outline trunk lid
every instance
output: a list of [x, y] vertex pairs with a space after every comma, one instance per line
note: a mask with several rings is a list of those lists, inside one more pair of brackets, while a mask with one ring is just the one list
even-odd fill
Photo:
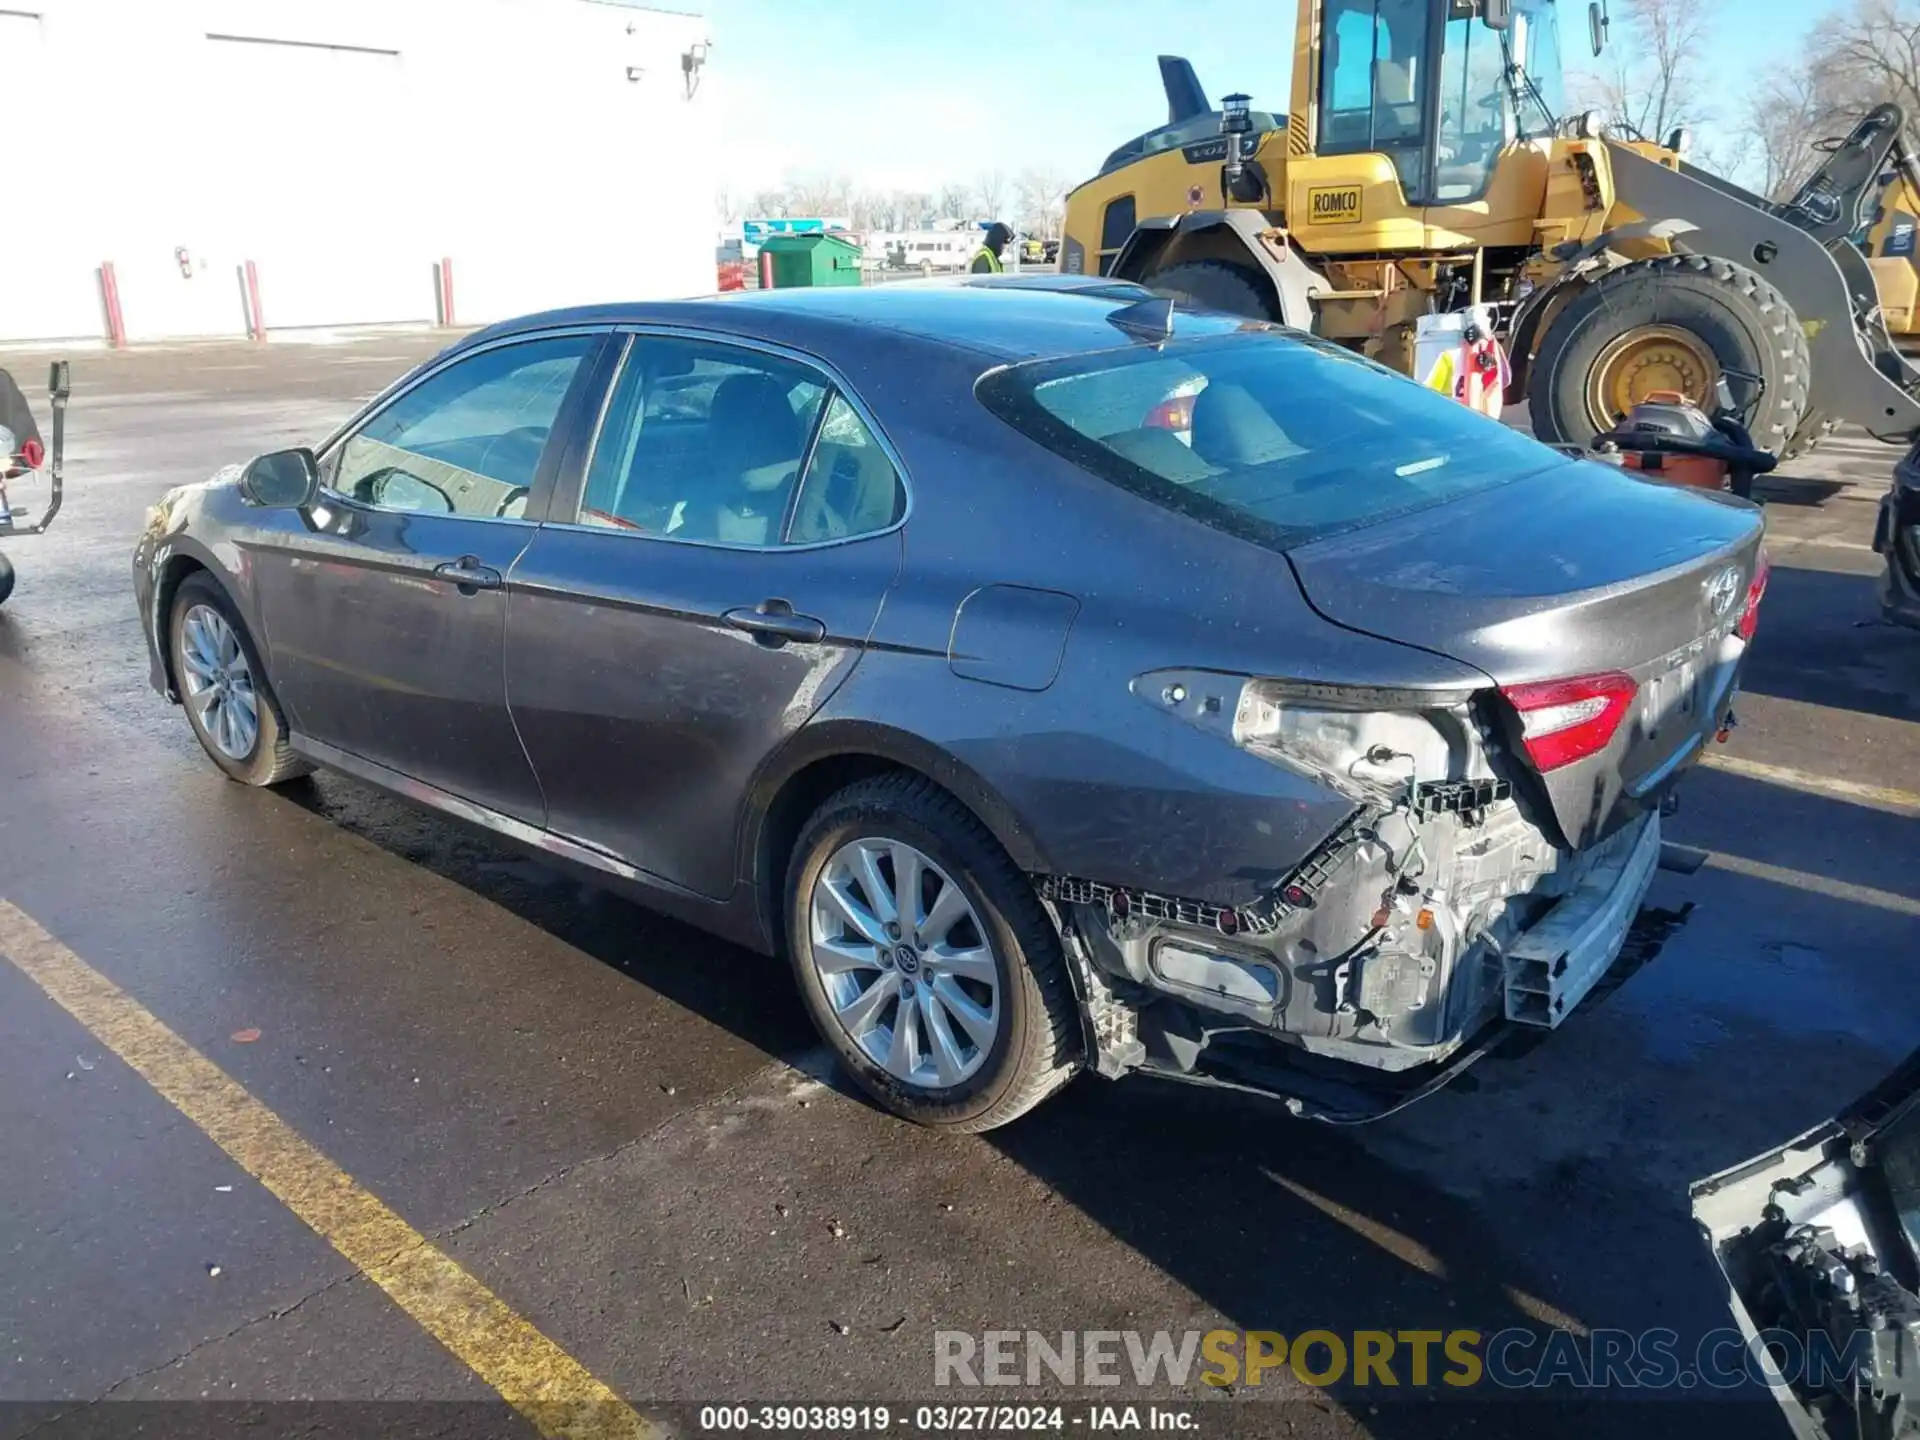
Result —
[[1657, 804], [1717, 730], [1729, 710], [1746, 643], [1735, 633], [1760, 561], [1763, 524], [1759, 510], [1739, 500], [1653, 482], [1599, 463], [1567, 463], [1441, 504], [1294, 547], [1287, 552], [1305, 594], [1320, 614], [1345, 627], [1425, 649], [1474, 666], [1502, 687], [1622, 671], [1638, 685], [1624, 719], [1604, 751], [1545, 773], [1544, 790], [1569, 844], [1590, 845]]
[[[1747, 1342], [1755, 1372], [1763, 1375], [1802, 1440], [1913, 1440], [1920, 1435], [1920, 1051], [1916, 1051], [1886, 1080], [1842, 1114], [1773, 1151], [1690, 1186], [1692, 1211], [1728, 1283], [1730, 1308]], [[1793, 1337], [1770, 1361], [1756, 1337]]]

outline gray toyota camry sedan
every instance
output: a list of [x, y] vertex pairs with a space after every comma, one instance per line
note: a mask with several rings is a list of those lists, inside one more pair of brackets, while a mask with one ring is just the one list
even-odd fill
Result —
[[1557, 1027], [1614, 967], [1661, 854], [1660, 815], [1679, 777], [1726, 725], [1766, 579], [1758, 510], [1552, 451], [1334, 345], [1277, 327], [1179, 310], [1129, 285], [1056, 277], [741, 296], [545, 313], [478, 332], [403, 378], [315, 448], [272, 453], [165, 496], [151, 513], [132, 566], [158, 690], [180, 705], [214, 765], [244, 784], [276, 785], [325, 766], [522, 845], [721, 936], [789, 960], [804, 1004], [851, 1076], [886, 1108], [926, 1125], [982, 1130], [1021, 1115], [1080, 1071], [1148, 1073], [1269, 1093], [1324, 1119], [1378, 1114], [1445, 1083], [1508, 1031]]

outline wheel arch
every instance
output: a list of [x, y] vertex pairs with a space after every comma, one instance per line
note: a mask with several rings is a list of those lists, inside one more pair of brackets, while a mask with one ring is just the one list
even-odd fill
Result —
[[1284, 232], [1273, 225], [1261, 212], [1247, 209], [1195, 210], [1178, 216], [1154, 217], [1140, 223], [1116, 256], [1109, 277], [1146, 284], [1154, 274], [1178, 264], [1206, 260], [1225, 261], [1242, 265], [1261, 279], [1279, 322], [1297, 329], [1313, 329], [1313, 295], [1332, 288], [1326, 278]]
[[909, 733], [872, 722], [826, 720], [807, 725], [758, 778], [750, 795], [747, 824], [743, 826], [737, 868], [754, 899], [757, 923], [773, 952], [780, 953], [785, 884], [795, 845], [808, 818], [831, 795], [853, 783], [887, 773], [915, 774], [944, 790], [980, 821], [1020, 869], [1031, 874], [1048, 868], [1029, 830], [989, 783], [973, 769], [943, 749]]
[[151, 626], [169, 700], [179, 704], [177, 676], [175, 672], [170, 633], [170, 619], [175, 598], [182, 584], [193, 574], [208, 574], [240, 615], [245, 614], [232, 590], [216, 566], [200, 555], [175, 547], [156, 562], [153, 568], [154, 577]]

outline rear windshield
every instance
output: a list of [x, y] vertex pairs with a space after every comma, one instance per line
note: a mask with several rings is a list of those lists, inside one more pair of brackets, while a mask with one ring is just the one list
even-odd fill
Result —
[[983, 403], [1011, 425], [1080, 466], [1151, 500], [1256, 543], [1282, 548], [1503, 484], [1571, 461], [1568, 457], [1349, 351], [1293, 332], [1250, 326], [1232, 334], [1019, 364], [984, 376], [977, 390]]

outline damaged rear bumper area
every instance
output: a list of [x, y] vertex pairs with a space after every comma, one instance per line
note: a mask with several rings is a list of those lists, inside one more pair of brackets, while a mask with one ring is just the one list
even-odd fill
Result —
[[1557, 1028], [1619, 960], [1661, 857], [1661, 817], [1648, 812], [1599, 843], [1577, 852], [1558, 846], [1527, 818], [1504, 782], [1488, 778], [1408, 786], [1402, 804], [1364, 806], [1260, 904], [1231, 910], [1059, 876], [1037, 877], [1082, 984], [1091, 1059], [1108, 1076], [1136, 1071], [1248, 1090], [1286, 1100], [1294, 1113], [1347, 1124], [1376, 1119], [1444, 1086], [1513, 1032]]

